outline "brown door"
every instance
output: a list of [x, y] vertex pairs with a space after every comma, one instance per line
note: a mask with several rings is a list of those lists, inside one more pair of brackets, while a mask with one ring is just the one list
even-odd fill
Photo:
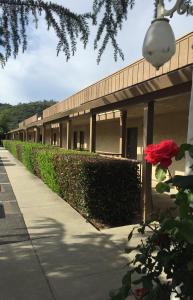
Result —
[[84, 138], [85, 140], [84, 135], [84, 131], [80, 131], [80, 150], [84, 150]]
[[73, 138], [73, 149], [77, 149], [77, 141], [78, 143], [77, 131], [74, 131]]
[[53, 135], [53, 145], [56, 145], [57, 143], [57, 134], [55, 132]]
[[128, 128], [127, 131], [127, 157], [131, 159], [137, 159], [137, 150], [138, 134], [138, 128]]

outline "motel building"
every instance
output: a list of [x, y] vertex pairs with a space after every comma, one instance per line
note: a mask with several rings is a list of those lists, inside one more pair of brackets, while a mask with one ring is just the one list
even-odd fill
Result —
[[[169, 62], [162, 67], [158, 71], [145, 60], [141, 59], [135, 62], [113, 74], [93, 84], [64, 100], [46, 109], [42, 112], [42, 116], [35, 115], [25, 120], [19, 124], [18, 128], [8, 133], [8, 138], [37, 142], [53, 145], [67, 149], [75, 149], [89, 151], [98, 153], [102, 155], [125, 158], [135, 160], [143, 166], [144, 197], [148, 197], [151, 189], [151, 167], [143, 161], [143, 151], [146, 145], [159, 142], [164, 139], [173, 139], [177, 144], [186, 143], [187, 137], [189, 106], [192, 84], [193, 58], [193, 31], [176, 41], [176, 53]], [[180, 175], [184, 174], [185, 164], [184, 160], [173, 164], [174, 168], [171, 172]], [[153, 176], [152, 183], [154, 185], [155, 181]]]

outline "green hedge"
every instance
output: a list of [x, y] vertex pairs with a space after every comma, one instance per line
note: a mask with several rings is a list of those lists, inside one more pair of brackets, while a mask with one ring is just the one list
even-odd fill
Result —
[[139, 171], [136, 164], [126, 160], [121, 160], [101, 157], [95, 154], [79, 151], [68, 151], [63, 149], [45, 146], [40, 144], [18, 142], [8, 141], [4, 141], [4, 146], [26, 165], [27, 168], [43, 180], [53, 191], [57, 193], [65, 200], [84, 215], [89, 218], [97, 220], [108, 225], [115, 226], [123, 225], [131, 223], [137, 207], [139, 207], [140, 185]]
[[38, 143], [25, 142], [17, 141], [4, 140], [3, 143], [4, 147], [10, 151], [13, 155], [15, 157], [22, 162], [25, 166], [30, 172], [34, 173], [34, 169], [33, 164], [34, 166], [33, 159], [33, 149], [42, 148], [47, 148], [50, 146], [40, 144]]
[[120, 160], [100, 157], [68, 156], [57, 154], [54, 158], [54, 162], [56, 175], [56, 179], [62, 197], [74, 207], [86, 215], [90, 217], [112, 226], [116, 226], [128, 224], [132, 222], [134, 212], [139, 205], [140, 183], [138, 169], [135, 164], [125, 160]]
[[17, 153], [17, 151], [16, 146], [22, 142], [17, 141], [13, 141], [5, 140], [3, 142], [3, 146], [8, 150], [11, 152], [14, 157], [18, 158]]

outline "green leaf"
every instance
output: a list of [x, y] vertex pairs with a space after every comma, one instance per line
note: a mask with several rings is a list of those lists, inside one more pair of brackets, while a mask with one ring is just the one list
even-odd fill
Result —
[[158, 297], [156, 289], [154, 289], [150, 290], [150, 291], [146, 296], [141, 299], [145, 300], [157, 300], [158, 299], [157, 295]]
[[175, 160], [178, 161], [185, 157], [185, 151], [184, 151], [180, 149], [178, 153], [175, 157]]
[[142, 278], [143, 288], [147, 291], [152, 289], [153, 288], [153, 284], [151, 279], [149, 278], [151, 277], [143, 276]]
[[187, 198], [188, 196], [188, 202], [191, 204], [193, 204], [193, 193], [188, 193]]
[[193, 244], [193, 222], [192, 222], [188, 220], [181, 220], [183, 221], [179, 222], [179, 233], [185, 240], [191, 244]]
[[161, 231], [163, 232], [167, 231], [166, 232], [172, 231], [171, 230], [179, 227], [179, 222], [181, 221], [173, 219], [169, 218], [168, 218], [166, 219], [165, 219], [161, 225]]
[[127, 272], [125, 276], [124, 276], [122, 280], [122, 283], [125, 287], [125, 285], [131, 287], [131, 273], [129, 272]]
[[193, 175], [185, 176], [177, 175], [175, 176], [170, 180], [166, 182], [169, 183], [171, 182], [173, 185], [183, 189], [186, 189], [193, 188]]
[[189, 261], [191, 262], [188, 262], [187, 267], [189, 271], [193, 271], [193, 261]]
[[159, 164], [156, 168], [155, 175], [156, 179], [160, 182], [166, 179], [167, 169], [162, 168]]
[[186, 218], [188, 215], [189, 209], [189, 205], [187, 201], [187, 199], [183, 199], [185, 200], [181, 201], [180, 206], [179, 204], [180, 216], [182, 218]]
[[187, 144], [182, 144], [180, 147], [180, 149], [178, 153], [175, 158], [177, 161], [180, 160], [185, 157], [185, 152], [188, 151], [192, 151], [191, 148], [192, 150], [192, 145], [190, 144], [185, 143]]
[[193, 145], [191, 145], [191, 148], [189, 150], [189, 154], [192, 159], [193, 157]]
[[136, 227], [134, 227], [131, 231], [128, 236], [128, 241], [130, 241], [133, 235], [133, 231], [134, 231]]
[[193, 146], [191, 144], [185, 143], [183, 144], [181, 144], [180, 149], [182, 149], [184, 151], [189, 151], [189, 149]]
[[170, 192], [170, 187], [167, 183], [161, 182], [159, 182], [156, 186], [156, 191], [159, 193]]
[[129, 254], [135, 250], [136, 250], [136, 247], [125, 247], [125, 249], [124, 249], [126, 254]]

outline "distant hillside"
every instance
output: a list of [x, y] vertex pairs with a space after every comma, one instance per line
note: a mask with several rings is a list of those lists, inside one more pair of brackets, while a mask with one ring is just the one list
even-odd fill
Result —
[[0, 132], [6, 132], [17, 127], [19, 122], [20, 122], [29, 117], [37, 113], [40, 113], [45, 109], [51, 106], [56, 103], [57, 102], [55, 102], [51, 100], [48, 101], [46, 100], [42, 101], [39, 101], [27, 103], [20, 103], [16, 105], [12, 106], [14, 105], [0, 103]]

